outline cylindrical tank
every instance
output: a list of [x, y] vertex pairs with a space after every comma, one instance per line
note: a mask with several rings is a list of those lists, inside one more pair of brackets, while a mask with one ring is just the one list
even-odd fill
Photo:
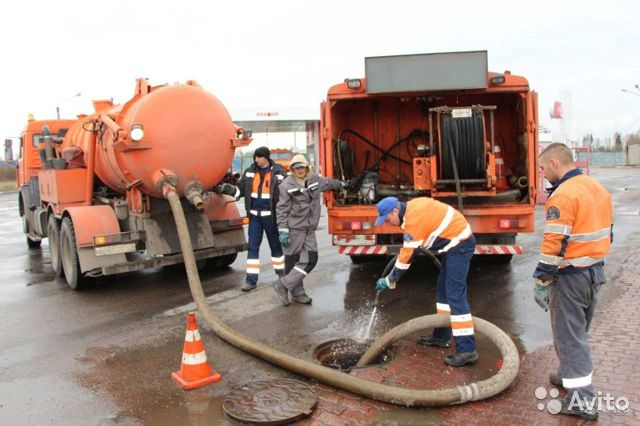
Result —
[[[161, 191], [155, 186], [159, 170], [168, 170], [177, 177], [176, 188], [179, 194], [184, 195], [185, 184], [195, 180], [205, 189], [211, 188], [219, 182], [230, 168], [234, 152], [231, 142], [237, 136], [235, 127], [226, 109], [216, 97], [194, 84], [144, 88], [125, 104], [105, 109], [90, 116], [80, 118], [68, 132], [62, 144], [62, 148], [73, 145], [79, 146], [84, 151], [85, 163], [89, 165], [90, 145], [95, 143], [95, 174], [104, 184], [119, 192], [125, 192], [127, 186], [137, 184], [139, 189], [155, 197], [162, 197]], [[99, 132], [93, 124], [102, 115], [110, 117], [121, 130], [119, 137], [109, 126], [102, 125]], [[143, 129], [143, 137], [137, 141], [131, 141], [131, 128]]]

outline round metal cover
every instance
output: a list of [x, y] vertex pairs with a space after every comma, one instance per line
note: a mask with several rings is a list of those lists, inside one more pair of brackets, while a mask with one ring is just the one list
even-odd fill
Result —
[[233, 389], [223, 402], [223, 410], [228, 417], [239, 422], [266, 425], [284, 425], [301, 419], [310, 415], [317, 404], [317, 394], [306, 384], [299, 381], [287, 379], [253, 381]]

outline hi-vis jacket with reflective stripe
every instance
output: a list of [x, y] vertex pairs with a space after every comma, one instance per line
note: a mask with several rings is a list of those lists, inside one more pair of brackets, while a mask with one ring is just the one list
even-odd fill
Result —
[[[244, 172], [239, 183], [239, 191], [236, 198], [244, 197], [246, 213], [248, 217], [251, 209], [252, 199], [252, 194], [256, 199], [258, 190], [254, 191], [254, 180], [257, 175], [259, 180], [259, 172], [254, 161]], [[283, 181], [287, 174], [283, 167], [276, 163], [270, 160], [270, 180], [269, 191], [264, 193], [264, 201], [268, 201], [269, 210], [275, 219], [275, 209], [277, 204], [279, 192], [278, 185]]]
[[415, 248], [435, 249], [440, 253], [444, 253], [456, 246], [462, 241], [468, 239], [472, 234], [470, 227], [463, 215], [449, 205], [428, 197], [420, 197], [407, 202], [403, 217], [404, 244], [399, 253], [393, 269], [388, 277], [388, 282], [392, 284], [398, 281], [403, 273], [409, 268]]
[[581, 169], [574, 169], [568, 173], [551, 188], [552, 192], [545, 205], [546, 219], [540, 259], [533, 276], [547, 281], [552, 279], [557, 273], [572, 273], [578, 268], [589, 267], [602, 262], [609, 251], [612, 238], [612, 203], [611, 196], [605, 188], [591, 177], [582, 174]]

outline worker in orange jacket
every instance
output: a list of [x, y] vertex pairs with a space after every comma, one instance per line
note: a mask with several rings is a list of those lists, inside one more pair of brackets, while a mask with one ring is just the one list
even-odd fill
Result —
[[571, 150], [563, 144], [553, 142], [540, 155], [540, 168], [545, 177], [553, 186], [549, 189], [550, 195], [545, 205], [546, 219], [540, 259], [533, 275], [535, 283], [535, 301], [546, 310], [550, 309], [554, 345], [559, 361], [559, 370], [550, 375], [550, 383], [568, 390], [563, 402], [561, 413], [579, 416], [587, 420], [595, 420], [598, 416], [598, 406], [593, 404], [596, 394], [592, 384], [593, 368], [587, 334], [595, 310], [597, 294], [602, 284], [606, 282], [603, 265], [612, 240], [612, 200], [607, 190], [591, 177], [585, 175], [575, 166]]
[[441, 267], [437, 283], [436, 307], [438, 314], [450, 315], [451, 328], [435, 328], [432, 336], [421, 336], [418, 342], [426, 346], [434, 346], [448, 348], [452, 333], [456, 344], [456, 353], [445, 357], [444, 362], [449, 365], [457, 367], [476, 363], [478, 358], [475, 343], [473, 322], [467, 297], [467, 279], [470, 262], [475, 250], [475, 239], [467, 222], [463, 215], [449, 205], [427, 197], [416, 198], [404, 204], [394, 197], [386, 197], [377, 204], [378, 216], [375, 225], [379, 226], [386, 222], [395, 226], [401, 226], [404, 234], [404, 242], [393, 268], [387, 277], [379, 278], [376, 284], [377, 292], [382, 292], [389, 288], [394, 289], [397, 282], [410, 265], [416, 248], [436, 250], [441, 256]]

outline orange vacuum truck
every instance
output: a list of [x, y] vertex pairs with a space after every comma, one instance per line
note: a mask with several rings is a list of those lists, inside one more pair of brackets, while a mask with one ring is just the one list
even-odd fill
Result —
[[333, 235], [333, 244], [357, 263], [382, 255], [397, 254], [403, 242], [402, 233], [387, 224], [377, 228], [373, 226], [376, 215], [375, 203], [386, 196], [396, 196], [402, 201], [424, 196], [436, 198], [455, 207], [465, 215], [477, 239], [476, 254], [492, 256], [495, 261], [510, 261], [514, 254], [522, 254], [522, 249], [516, 242], [517, 233], [533, 232], [537, 173], [537, 93], [530, 90], [528, 81], [507, 71], [498, 73], [488, 71], [486, 51], [462, 52], [365, 58], [365, 79], [349, 79], [330, 88], [326, 101], [321, 105], [321, 128], [320, 159], [324, 174], [351, 181], [350, 188], [340, 194], [326, 193], [329, 232]]
[[72, 289], [79, 289], [86, 278], [176, 264], [183, 261], [175, 223], [164, 191], [174, 191], [180, 195], [199, 266], [226, 266], [234, 261], [238, 252], [246, 250], [243, 221], [232, 198], [219, 193], [217, 185], [227, 178], [235, 148], [251, 143], [250, 133], [234, 125], [227, 111], [217, 98], [205, 91], [194, 81], [174, 85], [150, 86], [146, 79], [138, 79], [132, 100], [116, 106], [110, 101], [94, 101], [95, 113], [75, 120], [30, 120], [21, 136], [21, 156], [18, 163], [19, 209], [29, 248], [39, 247], [42, 239], [48, 237], [51, 265], [57, 276], [64, 276]]

